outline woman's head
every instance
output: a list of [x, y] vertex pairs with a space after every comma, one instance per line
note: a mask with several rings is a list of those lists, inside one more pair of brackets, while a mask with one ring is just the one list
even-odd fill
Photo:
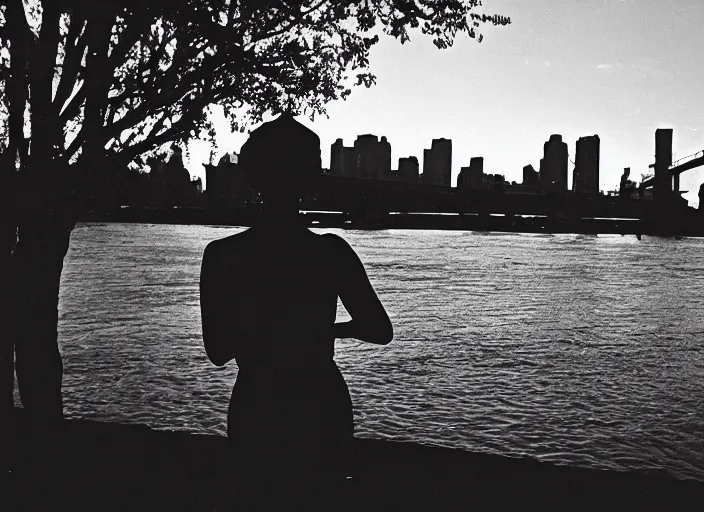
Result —
[[320, 139], [315, 133], [304, 126], [289, 115], [281, 115], [277, 119], [263, 124], [253, 131], [241, 150], [238, 162], [243, 169], [252, 188], [261, 195], [265, 205], [269, 202], [298, 200], [311, 189], [314, 181], [321, 171]]

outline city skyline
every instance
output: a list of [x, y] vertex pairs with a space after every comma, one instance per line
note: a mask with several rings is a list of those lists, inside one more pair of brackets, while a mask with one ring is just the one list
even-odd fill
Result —
[[[600, 157], [600, 140], [598, 135], [580, 137], [576, 144], [575, 163], [572, 173], [572, 187], [567, 186], [569, 176], [568, 147], [560, 134], [552, 134], [544, 144], [544, 152], [537, 172], [530, 165], [523, 167], [522, 182], [506, 180], [504, 175], [493, 173], [484, 173], [484, 160], [482, 156], [470, 158], [470, 166], [463, 166], [455, 181], [451, 181], [452, 155], [452, 141], [448, 139], [432, 139], [431, 148], [423, 150], [423, 161], [422, 174], [417, 157], [400, 157], [395, 169], [391, 159], [392, 147], [385, 136], [378, 137], [372, 134], [357, 135], [353, 146], [345, 146], [343, 139], [338, 139], [331, 145], [329, 166], [322, 165], [324, 171], [330, 175], [354, 178], [364, 178], [384, 181], [388, 180], [471, 189], [491, 189], [496, 179], [508, 184], [539, 189], [544, 192], [571, 190], [576, 193], [595, 195], [605, 191], [599, 189]], [[205, 167], [212, 168], [212, 164]]]
[[[575, 161], [570, 161], [568, 144], [564, 142], [561, 134], [552, 134], [543, 145], [543, 154], [537, 172], [530, 163], [522, 168], [522, 176], [517, 180], [506, 179], [504, 174], [490, 172], [484, 174], [484, 156], [471, 157], [469, 166], [462, 166], [458, 175], [452, 180], [450, 169], [452, 168], [452, 139], [432, 139], [431, 148], [423, 149], [422, 170], [417, 156], [399, 157], [395, 169], [391, 158], [392, 147], [386, 136], [377, 136], [373, 134], [359, 134], [352, 146], [345, 146], [343, 139], [339, 138], [331, 145], [329, 154], [330, 158], [328, 165], [321, 161], [321, 171], [332, 175], [379, 180], [395, 180], [417, 182], [429, 185], [441, 185], [451, 187], [482, 188], [476, 180], [482, 181], [482, 176], [500, 176], [507, 184], [524, 185], [540, 188], [544, 191], [568, 191], [592, 194], [618, 192], [614, 189], [608, 190], [599, 189], [600, 163], [600, 139], [598, 134], [580, 137], [575, 143]], [[209, 168], [219, 167], [224, 159], [237, 163], [237, 152], [229, 152], [221, 155], [210, 162], [204, 163], [206, 182]], [[173, 152], [179, 161], [184, 157], [177, 146]], [[200, 176], [193, 180], [202, 181]]]
[[[656, 128], [674, 128], [673, 160], [704, 149], [704, 121], [699, 113], [704, 72], [696, 63], [704, 45], [697, 31], [704, 22], [704, 9], [694, 0], [676, 0], [647, 5], [630, 1], [608, 0], [569, 6], [554, 0], [538, 0], [529, 4], [512, 0], [487, 0], [483, 9], [512, 17], [512, 24], [506, 27], [484, 27], [482, 44], [460, 37], [452, 48], [439, 52], [428, 38], [417, 36], [406, 46], [385, 37], [371, 52], [370, 67], [379, 79], [371, 89], [355, 88], [349, 100], [330, 103], [327, 116], [311, 121], [302, 115], [299, 120], [320, 135], [323, 162], [329, 162], [331, 144], [340, 137], [348, 145], [360, 134], [385, 135], [392, 146], [392, 161], [415, 155], [422, 170], [423, 152], [436, 137], [453, 140], [452, 185], [463, 167], [468, 166], [472, 157], [484, 157], [484, 172], [504, 175], [508, 181], [522, 182], [523, 167], [529, 165], [538, 170], [544, 142], [553, 134], [561, 134], [569, 149], [568, 186], [571, 190], [577, 139], [595, 134], [600, 135], [600, 190], [616, 190], [624, 167], [630, 167], [634, 179], [653, 171], [647, 167], [654, 162]], [[205, 177], [201, 163], [208, 161], [212, 147], [206, 142], [190, 143], [187, 165], [193, 176]], [[247, 134], [232, 134], [223, 119], [217, 122], [219, 153], [238, 151]], [[681, 187], [692, 207], [698, 204], [697, 193], [704, 174], [700, 168], [683, 175]]]

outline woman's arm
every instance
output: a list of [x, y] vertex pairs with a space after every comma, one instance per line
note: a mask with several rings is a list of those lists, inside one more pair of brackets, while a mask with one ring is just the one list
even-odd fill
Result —
[[219, 267], [220, 259], [216, 243], [212, 242], [206, 247], [203, 256], [200, 278], [200, 299], [203, 340], [206, 353], [213, 364], [221, 367], [235, 357], [235, 346], [232, 342], [234, 333], [230, 332], [231, 323], [225, 321], [227, 317], [225, 297], [221, 285], [222, 277]]
[[334, 323], [333, 328], [333, 337], [338, 338], [353, 338], [372, 343], [383, 345], [390, 343], [393, 338], [393, 328], [386, 311], [377, 296], [369, 280], [363, 265], [355, 252], [343, 238], [333, 235], [337, 250], [337, 256], [336, 261], [340, 263], [335, 268], [338, 295], [352, 319], [347, 322]]

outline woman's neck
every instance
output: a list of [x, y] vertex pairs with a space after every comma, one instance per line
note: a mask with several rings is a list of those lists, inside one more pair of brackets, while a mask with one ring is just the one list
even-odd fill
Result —
[[303, 228], [304, 224], [298, 214], [299, 213], [284, 215], [274, 214], [263, 209], [255, 225], [259, 231], [279, 235], [296, 232]]
[[271, 232], [279, 234], [290, 231], [294, 232], [303, 226], [299, 213], [300, 200], [294, 196], [282, 195], [263, 196], [263, 201], [262, 208], [257, 220], [257, 227], [266, 232]]

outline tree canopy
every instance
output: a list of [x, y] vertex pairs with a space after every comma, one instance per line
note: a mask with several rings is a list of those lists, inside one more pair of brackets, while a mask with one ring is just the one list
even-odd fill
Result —
[[351, 85], [371, 86], [376, 78], [369, 72], [369, 51], [384, 33], [404, 43], [417, 31], [431, 37], [438, 48], [447, 48], [461, 34], [481, 41], [480, 24], [506, 25], [511, 21], [507, 17], [476, 13], [480, 0], [136, 0], [0, 0], [0, 142], [3, 148], [5, 168], [20, 168], [21, 173], [43, 175], [57, 168], [95, 170], [108, 155], [118, 167], [131, 163], [167, 143], [212, 134], [207, 107], [220, 104], [234, 129], [242, 129], [247, 123], [259, 121], [265, 113], [291, 112], [310, 116], [324, 112], [328, 101], [349, 96]]

